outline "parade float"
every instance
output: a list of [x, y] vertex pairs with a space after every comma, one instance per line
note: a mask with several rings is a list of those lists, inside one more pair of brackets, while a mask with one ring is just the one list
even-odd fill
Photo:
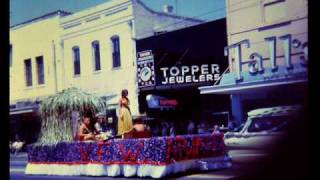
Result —
[[95, 113], [105, 108], [105, 103], [98, 97], [84, 92], [76, 88], [72, 88], [50, 97], [43, 101], [40, 111], [42, 119], [42, 126], [40, 138], [37, 143], [33, 144], [28, 147], [28, 162], [25, 173], [31, 175], [55, 175], [84, 176], [109, 176], [113, 177], [118, 176], [133, 177], [131, 176], [161, 178], [173, 174], [190, 170], [208, 170], [224, 168], [231, 166], [231, 160], [226, 150], [223, 138], [223, 134], [185, 135], [170, 137], [132, 138], [128, 139], [120, 139], [113, 138], [102, 141], [75, 141], [72, 117], [72, 112], [78, 111], [80, 115], [88, 111]]

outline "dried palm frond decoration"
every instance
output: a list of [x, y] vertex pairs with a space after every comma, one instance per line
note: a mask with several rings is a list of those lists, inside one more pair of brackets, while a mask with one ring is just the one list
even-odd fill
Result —
[[103, 112], [106, 108], [105, 101], [101, 98], [93, 94], [90, 94], [78, 88], [72, 87], [49, 97], [44, 99], [40, 107], [40, 113], [42, 124], [40, 136], [37, 144], [55, 144], [62, 141], [73, 141], [74, 137], [72, 116], [72, 112], [78, 112], [81, 116], [88, 112], [94, 114], [98, 112]]

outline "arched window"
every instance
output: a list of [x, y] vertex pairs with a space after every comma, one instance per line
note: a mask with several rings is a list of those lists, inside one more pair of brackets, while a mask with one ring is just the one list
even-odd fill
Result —
[[96, 71], [101, 70], [100, 59], [100, 48], [99, 41], [93, 41], [92, 44], [93, 59], [94, 69]]
[[72, 49], [73, 53], [74, 69], [74, 75], [80, 75], [80, 71], [81, 73], [80, 68], [80, 50], [78, 46], [74, 46]]
[[112, 47], [112, 54], [113, 64], [113, 68], [116, 68], [121, 66], [120, 53], [120, 45], [119, 36], [116, 35], [111, 37]]

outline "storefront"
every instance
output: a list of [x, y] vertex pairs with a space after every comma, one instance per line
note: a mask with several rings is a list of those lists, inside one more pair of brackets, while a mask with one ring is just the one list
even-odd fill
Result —
[[38, 113], [39, 106], [39, 102], [36, 102], [25, 101], [21, 102], [17, 102], [16, 104], [10, 106], [10, 141], [16, 141], [18, 137], [20, 141], [24, 141], [28, 144], [36, 142], [40, 132], [41, 124], [40, 117]]
[[[253, 53], [251, 57], [251, 61], [247, 61], [241, 57], [241, 51], [235, 59], [237, 66], [238, 64], [237, 71], [222, 75], [221, 80], [217, 86], [205, 86], [199, 87], [200, 93], [205, 96], [208, 94], [227, 94], [231, 96], [232, 118], [231, 118], [233, 122], [238, 125], [245, 122], [247, 112], [254, 109], [259, 108], [280, 106], [287, 105], [304, 105], [307, 103], [308, 63], [308, 43], [296, 41], [287, 41], [288, 43], [284, 43], [285, 53], [283, 59], [280, 59], [285, 63], [279, 63], [280, 60], [276, 58], [276, 52], [271, 45], [270, 48], [271, 57], [263, 57], [257, 53]], [[301, 52], [295, 54], [291, 53], [292, 44], [301, 44]], [[231, 48], [239, 48], [238, 44], [229, 46], [224, 49], [227, 51]], [[249, 66], [247, 71], [242, 71], [243, 67], [247, 65]], [[251, 44], [248, 40], [246, 41], [241, 41], [240, 43], [247, 42], [245, 43]], [[290, 37], [289, 33], [286, 37]]]
[[[215, 21], [155, 36], [137, 41], [137, 75], [139, 91], [139, 107], [140, 113], [146, 113], [152, 120], [151, 126], [155, 135], [161, 134], [161, 130], [156, 129], [165, 122], [174, 126], [177, 134], [183, 134], [187, 133], [187, 127], [190, 121], [194, 122], [196, 126], [203, 124], [209, 129], [215, 124], [227, 126], [228, 114], [230, 110], [230, 99], [228, 95], [213, 95], [201, 96], [198, 89], [199, 86], [212, 85], [220, 79], [221, 74], [225, 71], [228, 66], [228, 62], [224, 54], [224, 47], [227, 43], [226, 34], [226, 23], [225, 19], [220, 19]], [[226, 112], [224, 117], [220, 115], [218, 119], [214, 116], [220, 112]]]

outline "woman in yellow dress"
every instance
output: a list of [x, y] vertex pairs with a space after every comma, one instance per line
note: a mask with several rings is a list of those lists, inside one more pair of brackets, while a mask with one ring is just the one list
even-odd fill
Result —
[[133, 124], [130, 110], [129, 105], [130, 103], [128, 97], [127, 99], [128, 93], [128, 92], [125, 88], [123, 91], [122, 89], [121, 96], [122, 96], [119, 102], [120, 109], [119, 113], [118, 126], [118, 135], [121, 135], [123, 138], [124, 133], [126, 133], [132, 130], [133, 128]]

